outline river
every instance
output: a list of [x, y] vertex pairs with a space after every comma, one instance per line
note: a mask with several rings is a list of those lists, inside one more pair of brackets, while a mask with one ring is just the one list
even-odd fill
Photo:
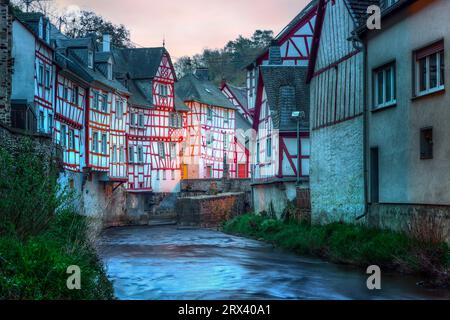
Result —
[[382, 273], [381, 290], [369, 291], [366, 286], [367, 276], [364, 270], [347, 266], [337, 265], [318, 259], [300, 256], [274, 248], [267, 243], [229, 235], [216, 231], [201, 229], [179, 229], [171, 225], [170, 227], [132, 227], [109, 229], [103, 233], [99, 246], [100, 255], [105, 265], [108, 276], [113, 282], [116, 298], [129, 300], [217, 300], [270, 299], [331, 299], [335, 300], [360, 299], [450, 299], [450, 291], [425, 289], [415, 284], [421, 279], [397, 274]]

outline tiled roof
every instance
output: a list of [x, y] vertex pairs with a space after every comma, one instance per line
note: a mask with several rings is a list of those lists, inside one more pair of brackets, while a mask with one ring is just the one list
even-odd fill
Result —
[[268, 102], [272, 115], [274, 129], [278, 129], [281, 131], [296, 131], [297, 123], [292, 118], [292, 111], [304, 111], [306, 116], [301, 125], [302, 129], [309, 129], [309, 104], [310, 100], [309, 85], [306, 85], [307, 67], [279, 66], [262, 66], [261, 70], [264, 86], [266, 90]]
[[380, 5], [381, 1], [382, 0], [345, 0], [347, 4], [349, 10], [357, 26], [364, 24], [367, 16], [367, 8], [372, 5]]

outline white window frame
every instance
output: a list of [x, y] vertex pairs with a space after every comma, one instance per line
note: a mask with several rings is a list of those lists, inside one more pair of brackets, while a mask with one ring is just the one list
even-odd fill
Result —
[[125, 150], [124, 146], [120, 146], [119, 151], [119, 162], [121, 163], [125, 163]]
[[168, 97], [168, 85], [166, 84], [159, 84], [159, 93], [161, 97]]
[[88, 50], [88, 67], [92, 69], [93, 69], [94, 65], [94, 52], [92, 50]]
[[134, 162], [135, 156], [135, 147], [133, 146], [129, 146], [129, 151], [128, 149], [129, 155], [129, 163], [134, 163], [135, 161]]
[[66, 148], [67, 146], [67, 126], [63, 124], [61, 124], [60, 135], [60, 143], [62, 147]]
[[93, 132], [92, 150], [93, 152], [98, 153], [99, 153], [99, 146], [98, 148], [99, 140], [99, 133], [97, 132]]
[[165, 151], [165, 149], [164, 142], [158, 142], [158, 153], [160, 158], [164, 158], [166, 156]]
[[176, 159], [176, 143], [172, 142], [170, 144], [170, 158], [172, 159]]
[[143, 162], [144, 164], [144, 157], [143, 146], [138, 146], [137, 150], [138, 156], [138, 162], [142, 164]]
[[272, 137], [270, 136], [269, 135], [266, 139], [266, 155], [268, 159], [271, 159], [272, 157]]
[[145, 128], [145, 117], [143, 113], [139, 113], [137, 118], [138, 122], [138, 126], [141, 128]]
[[117, 99], [116, 102], [116, 119], [121, 119], [123, 118], [124, 108], [124, 103], [122, 99]]
[[45, 85], [44, 84], [45, 78], [44, 74], [45, 70], [43, 63], [39, 63], [38, 68], [38, 84], [41, 86]]
[[[442, 51], [437, 51], [421, 59], [415, 58], [415, 95], [418, 97], [423, 96], [444, 90], [445, 88], [445, 78], [443, 84], [441, 84], [441, 72], [440, 68], [441, 60], [441, 53], [444, 52], [444, 60], [445, 58], [445, 50], [440, 50]], [[433, 54], [437, 56], [437, 73], [436, 71], [437, 76], [436, 80], [437, 86], [432, 88], [430, 86], [431, 79], [430, 64], [430, 58]], [[426, 58], [426, 89], [422, 91], [420, 89], [420, 76], [421, 72], [420, 67], [420, 61]], [[445, 62], [444, 67], [445, 69]]]
[[51, 87], [51, 68], [49, 67], [45, 67], [45, 74], [44, 78], [45, 86], [46, 89], [50, 89]]
[[117, 163], [117, 145], [114, 144], [112, 150], [112, 161], [113, 163]]
[[70, 129], [69, 127], [68, 134], [68, 149], [71, 150], [75, 150], [75, 133], [74, 129]]
[[[383, 108], [395, 105], [397, 103], [396, 96], [397, 92], [396, 87], [396, 67], [395, 63], [391, 63], [376, 69], [373, 73], [373, 78], [374, 84], [373, 89], [373, 98], [374, 104], [373, 108], [374, 110]], [[383, 102], [378, 101], [379, 96], [378, 95], [379, 84], [378, 81], [378, 76], [381, 72], [383, 75]], [[387, 71], [389, 70], [391, 71], [391, 75], [389, 80], [391, 84], [391, 99], [387, 102]]]
[[102, 138], [101, 142], [102, 154], [106, 155], [107, 154], [108, 154], [107, 136], [107, 134], [105, 133], [103, 133], [101, 137]]
[[207, 119], [207, 121], [212, 121], [213, 117], [213, 109], [211, 107], [207, 107], [206, 115]]

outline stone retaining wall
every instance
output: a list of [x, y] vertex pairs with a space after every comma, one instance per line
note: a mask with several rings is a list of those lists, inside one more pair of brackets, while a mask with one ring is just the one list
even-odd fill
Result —
[[450, 237], [449, 233], [450, 227], [450, 206], [421, 205], [401, 204], [375, 204], [370, 206], [370, 211], [367, 220], [369, 226], [396, 231], [405, 232], [419, 239], [437, 241], [445, 241], [450, 244]]
[[177, 221], [180, 226], [190, 226], [210, 228], [215, 228], [219, 226], [224, 222], [234, 217], [245, 213], [245, 193], [227, 193], [215, 195], [179, 198], [177, 204]]

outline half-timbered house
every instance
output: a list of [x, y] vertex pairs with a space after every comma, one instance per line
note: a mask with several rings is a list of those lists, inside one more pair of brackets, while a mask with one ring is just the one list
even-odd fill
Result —
[[27, 129], [45, 134], [51, 135], [53, 131], [54, 103], [54, 80], [55, 76], [54, 55], [54, 51], [50, 44], [50, 22], [43, 14], [37, 13], [21, 13], [16, 15], [13, 24], [12, 56], [14, 63], [14, 70], [12, 80], [12, 117], [16, 127]]
[[[301, 66], [306, 67], [308, 64], [312, 46], [312, 40], [316, 21], [317, 7], [318, 0], [313, 0], [274, 38], [274, 45], [279, 47], [278, 53], [282, 61], [282, 65], [293, 66]], [[258, 93], [262, 88], [259, 82], [260, 76], [259, 77], [260, 66], [269, 64], [269, 55], [270, 48], [267, 48], [258, 58], [247, 67], [247, 82], [248, 110], [252, 113], [256, 107], [256, 100]]]
[[312, 211], [313, 221], [323, 223], [334, 221], [354, 222], [365, 214], [365, 193], [363, 155], [363, 139], [364, 135], [363, 124], [364, 97], [363, 92], [363, 53], [358, 42], [352, 41], [352, 32], [356, 26], [354, 13], [362, 8], [367, 11], [367, 6], [349, 6], [347, 0], [339, 0], [333, 1], [319, 0], [315, 29], [308, 74], [311, 92], [311, 122], [311, 167], [310, 180]]
[[296, 187], [303, 182], [307, 184], [309, 175], [309, 157], [310, 153], [309, 140], [309, 88], [306, 84], [307, 67], [282, 66], [280, 60], [274, 60], [272, 65], [261, 66], [259, 71], [262, 90], [258, 92], [257, 101], [255, 110], [254, 127], [256, 131], [256, 150], [253, 157], [253, 187], [254, 205], [257, 212], [265, 211], [278, 215], [282, 213], [288, 202], [294, 200], [296, 196]]
[[132, 94], [129, 104], [129, 129], [127, 137], [128, 183], [127, 188], [129, 192], [142, 192], [169, 193], [178, 192], [181, 175], [180, 151], [183, 138], [183, 129], [187, 107], [176, 98], [174, 87], [176, 81], [176, 77], [169, 53], [165, 48], [141, 48], [137, 49], [114, 49], [114, 55], [118, 62], [114, 71], [117, 78], [129, 89]]
[[187, 75], [180, 80], [177, 85], [177, 92], [180, 97], [189, 108], [186, 124], [187, 128], [187, 140], [183, 152], [183, 178], [187, 179], [222, 178], [227, 176], [232, 178], [236, 178], [237, 170], [235, 132], [235, 107], [223, 94], [218, 87], [209, 81], [208, 68], [199, 68], [192, 74]]

